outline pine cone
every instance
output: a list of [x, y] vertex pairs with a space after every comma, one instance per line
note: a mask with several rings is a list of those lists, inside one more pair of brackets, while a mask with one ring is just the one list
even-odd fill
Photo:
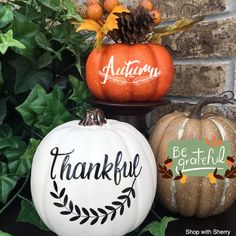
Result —
[[152, 32], [154, 25], [154, 20], [150, 13], [142, 7], [139, 7], [135, 9], [128, 13], [126, 12], [115, 14], [120, 17], [117, 20], [118, 25], [118, 29], [114, 29], [107, 34], [116, 42], [121, 43], [126, 43], [130, 44], [146, 42], [147, 40], [147, 35]]

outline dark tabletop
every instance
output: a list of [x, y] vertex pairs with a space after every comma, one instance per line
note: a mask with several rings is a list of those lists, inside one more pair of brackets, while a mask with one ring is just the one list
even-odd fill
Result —
[[[184, 218], [178, 215], [174, 215], [167, 211], [160, 205], [155, 207], [154, 210], [162, 217], [166, 215], [171, 216], [178, 218], [178, 220], [170, 223], [168, 228], [166, 232], [166, 236], [175, 236], [196, 235], [192, 232], [198, 233], [199, 230], [200, 235], [227, 235], [225, 234], [220, 234], [218, 230], [231, 230], [230, 236], [236, 236], [236, 203], [227, 211], [221, 215], [208, 218], [204, 219], [192, 218]], [[10, 233], [14, 236], [57, 236], [51, 232], [45, 232], [38, 229], [34, 226], [26, 223], [17, 223], [15, 219], [20, 210], [20, 201], [15, 201], [7, 210], [4, 214], [0, 216], [0, 229]], [[151, 222], [156, 220], [154, 214], [150, 212], [142, 227]], [[201, 234], [201, 230], [211, 230], [213, 234]], [[126, 235], [128, 236], [136, 236], [138, 233], [134, 232], [131, 234]], [[144, 234], [144, 236], [151, 235], [148, 233]], [[86, 236], [84, 235], [77, 235], [80, 236]]]

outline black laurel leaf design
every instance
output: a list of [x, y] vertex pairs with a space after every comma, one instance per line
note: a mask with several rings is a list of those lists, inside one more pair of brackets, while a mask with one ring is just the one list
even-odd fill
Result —
[[110, 211], [114, 211], [116, 209], [114, 207], [110, 206], [105, 206], [106, 209]]
[[130, 187], [127, 188], [122, 191], [122, 193], [126, 193], [131, 191], [132, 188]]
[[124, 205], [121, 205], [120, 210], [120, 215], [123, 215], [124, 211]]
[[108, 214], [107, 214], [105, 215], [104, 216], [102, 220], [101, 219], [101, 224], [104, 224], [106, 221], [108, 217]]
[[78, 220], [80, 217], [81, 216], [75, 216], [71, 218], [70, 219], [71, 222], [74, 221]]
[[58, 196], [56, 196], [58, 195], [52, 192], [50, 192], [51, 196], [57, 199], [61, 198]]
[[127, 195], [122, 195], [118, 197], [119, 200], [123, 200], [127, 198]]
[[56, 203], [52, 203], [57, 207], [64, 207], [64, 204], [59, 203], [55, 202]]
[[65, 195], [64, 200], [64, 206], [66, 206], [68, 202], [68, 195]]
[[79, 215], [80, 217], [81, 213], [80, 209], [76, 204], [75, 206], [75, 210], [78, 216]]
[[63, 188], [60, 193], [59, 196], [59, 198], [62, 198], [64, 196], [65, 192], [65, 188]]
[[102, 214], [106, 215], [107, 213], [104, 209], [98, 208], [97, 210]]
[[134, 199], [136, 196], [135, 191], [132, 187], [131, 192], [131, 194]]
[[65, 215], [70, 215], [72, 213], [69, 211], [61, 211], [60, 214]]
[[72, 213], [73, 211], [73, 202], [71, 200], [69, 203], [69, 208]]
[[91, 216], [90, 215], [87, 209], [83, 207], [82, 208], [83, 213], [87, 216]]
[[53, 181], [54, 190], [57, 192], [58, 192], [58, 187], [56, 181]]
[[112, 202], [113, 205], [120, 206], [122, 203], [118, 201], [116, 201]]
[[111, 221], [113, 221], [116, 215], [116, 211], [113, 211], [112, 215], [111, 213]]
[[92, 225], [96, 224], [99, 219], [99, 217], [94, 218], [91, 222], [90, 225]]
[[95, 209], [90, 208], [91, 213], [96, 217], [99, 217], [98, 213], [94, 210]]
[[79, 223], [82, 224], [86, 223], [89, 219], [91, 217], [88, 216], [86, 217]]
[[131, 205], [131, 201], [129, 197], [127, 199], [127, 205], [129, 209]]
[[126, 188], [123, 190], [121, 195], [117, 197], [117, 200], [111, 202], [111, 205], [107, 205], [103, 208], [99, 208], [95, 209], [91, 208], [87, 209], [83, 207], [80, 208], [79, 206], [75, 204], [71, 201], [66, 193], [66, 189], [64, 187], [59, 191], [56, 181], [53, 181], [53, 184], [55, 192], [50, 192], [50, 195], [58, 201], [61, 201], [52, 203], [57, 207], [66, 209], [59, 212], [61, 215], [65, 215], [71, 216], [68, 220], [72, 222], [81, 219], [80, 224], [84, 224], [90, 220], [91, 220], [90, 225], [93, 225], [99, 222], [99, 219], [101, 219], [100, 223], [103, 224], [107, 221], [109, 217], [112, 222], [117, 215], [123, 215], [125, 210], [126, 204], [129, 209], [131, 205], [131, 195], [134, 199], [136, 195], [135, 192], [134, 185], [136, 177], [133, 182], [131, 187]]

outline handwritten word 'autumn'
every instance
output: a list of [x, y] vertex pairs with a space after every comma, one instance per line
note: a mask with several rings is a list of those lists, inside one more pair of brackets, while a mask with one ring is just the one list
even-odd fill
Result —
[[114, 79], [118, 77], [131, 78], [131, 79], [137, 77], [137, 76], [141, 76], [145, 73], [146, 78], [148, 72], [148, 79], [154, 79], [160, 76], [160, 72], [159, 68], [156, 68], [151, 65], [145, 64], [146, 65], [140, 67], [141, 62], [138, 60], [133, 60], [125, 61], [123, 67], [120, 67], [115, 70], [115, 60], [114, 56], [110, 56], [112, 57], [110, 58], [107, 66], [103, 67], [102, 71], [100, 71], [100, 75], [104, 77], [104, 80], [100, 83], [105, 84], [106, 84], [107, 80], [110, 79]]

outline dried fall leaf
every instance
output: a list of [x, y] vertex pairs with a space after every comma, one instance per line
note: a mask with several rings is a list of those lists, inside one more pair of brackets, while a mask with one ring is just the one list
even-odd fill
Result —
[[187, 176], [185, 175], [184, 174], [180, 180], [180, 183], [183, 184], [185, 184], [187, 180]]
[[174, 25], [159, 27], [154, 30], [154, 37], [157, 37], [156, 35], [158, 35], [158, 37], [163, 37], [164, 36], [177, 33], [181, 31], [182, 31], [186, 30], [190, 28], [197, 23], [203, 20], [205, 18], [202, 16], [198, 17], [196, 17], [192, 19], [190, 18], [184, 18], [180, 20], [176, 21], [176, 23]]
[[162, 37], [158, 34], [153, 34], [149, 41], [151, 42], [149, 43], [153, 43], [160, 44], [162, 43]]
[[218, 180], [214, 177], [213, 173], [209, 173], [208, 176], [209, 180], [211, 184], [215, 184], [217, 181]]
[[[96, 33], [100, 33], [100, 32], [102, 28], [102, 26], [95, 21], [90, 19], [85, 19], [76, 30], [76, 32], [87, 30], [90, 31], [95, 31]], [[79, 23], [75, 21], [73, 22], [72, 23], [72, 24], [76, 24]]]
[[[92, 31], [96, 32], [96, 42], [95, 46], [98, 48], [100, 48], [102, 43], [102, 41], [105, 36], [108, 32], [108, 31], [112, 31], [113, 29], [117, 29], [118, 27], [117, 19], [120, 17], [115, 14], [125, 12], [129, 12], [129, 10], [123, 5], [117, 5], [113, 10], [108, 16], [104, 24], [102, 25], [95, 21], [90, 19], [86, 19], [81, 23], [80, 24], [76, 31], [78, 31], [76, 32], [88, 30], [86, 31]], [[71, 23], [76, 25], [79, 23], [76, 21], [74, 21]]]
[[[101, 29], [102, 31], [102, 26], [100, 24], [93, 20], [89, 19], [85, 19], [81, 24], [80, 22], [80, 26], [77, 28], [76, 32], [88, 30], [86, 31], [94, 31], [96, 34], [96, 41], [95, 46], [99, 48], [101, 47], [101, 43], [104, 36], [103, 35]], [[77, 22], [72, 22], [72, 24], [77, 24]]]
[[102, 28], [102, 31], [105, 35], [109, 32], [107, 31], [112, 31], [114, 29], [118, 29], [118, 25], [117, 20], [119, 17], [120, 16], [116, 15], [117, 13], [130, 12], [124, 5], [119, 5], [115, 7], [114, 8], [107, 18], [105, 22], [105, 23]]

